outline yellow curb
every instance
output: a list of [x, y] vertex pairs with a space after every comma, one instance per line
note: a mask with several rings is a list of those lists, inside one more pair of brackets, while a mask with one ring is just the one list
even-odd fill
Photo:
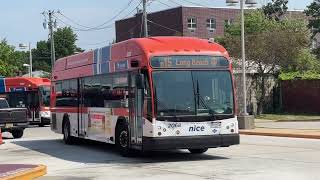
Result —
[[0, 180], [31, 180], [37, 178], [46, 174], [47, 172], [47, 167], [43, 165], [42, 165], [37, 166], [37, 167], [30, 170], [21, 172], [14, 175], [5, 177], [2, 179]]
[[320, 135], [301, 134], [287, 133], [273, 133], [261, 132], [245, 131], [240, 131], [240, 134], [247, 135], [254, 135], [267, 136], [284, 137], [299, 138], [316, 139], [320, 139]]

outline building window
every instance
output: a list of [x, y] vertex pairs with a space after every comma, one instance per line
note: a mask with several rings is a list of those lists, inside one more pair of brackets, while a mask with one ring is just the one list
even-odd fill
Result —
[[216, 19], [212, 18], [208, 19], [207, 20], [207, 29], [211, 31], [209, 32], [213, 32], [216, 28]]
[[188, 29], [196, 29], [197, 27], [197, 19], [195, 18], [189, 18], [188, 21]]

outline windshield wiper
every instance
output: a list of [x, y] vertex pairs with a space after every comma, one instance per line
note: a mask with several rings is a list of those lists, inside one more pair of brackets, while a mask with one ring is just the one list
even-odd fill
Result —
[[208, 112], [214, 119], [215, 120], [216, 120], [216, 116], [214, 110], [211, 108], [209, 106], [205, 101], [202, 95], [200, 94], [199, 81], [197, 80], [196, 94], [197, 102], [196, 102], [198, 105], [199, 107], [201, 101], [201, 105], [208, 110], [210, 111]]

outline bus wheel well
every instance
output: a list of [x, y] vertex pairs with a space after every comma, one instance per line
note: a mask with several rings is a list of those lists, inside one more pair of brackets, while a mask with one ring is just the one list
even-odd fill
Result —
[[116, 124], [116, 128], [115, 129], [117, 130], [119, 126], [127, 124], [126, 123], [126, 118], [124, 117], [119, 117]]

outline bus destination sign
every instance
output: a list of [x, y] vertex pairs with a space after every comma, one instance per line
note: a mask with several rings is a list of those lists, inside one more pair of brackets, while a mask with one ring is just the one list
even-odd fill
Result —
[[221, 67], [228, 68], [229, 66], [229, 62], [225, 57], [219, 56], [212, 56], [198, 55], [194, 56], [188, 55], [184, 55], [182, 56], [157, 56], [152, 58], [151, 61], [151, 66], [154, 68], [216, 68]]

